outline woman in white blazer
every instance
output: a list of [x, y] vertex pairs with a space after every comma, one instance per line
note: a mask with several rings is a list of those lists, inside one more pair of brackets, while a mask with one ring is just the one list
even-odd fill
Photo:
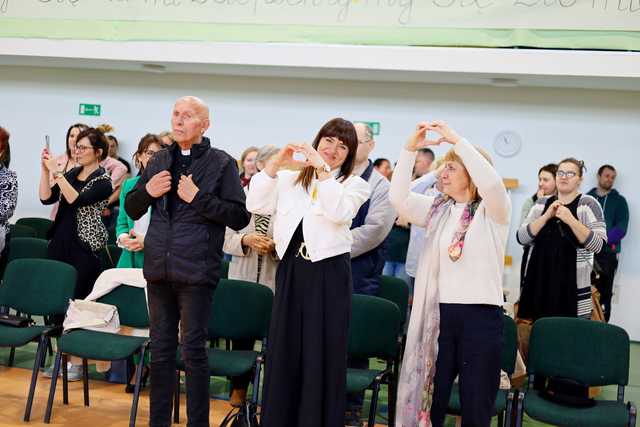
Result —
[[[415, 284], [415, 292], [398, 392], [396, 423], [397, 427], [439, 427], [443, 425], [454, 380], [459, 375], [460, 392], [463, 426], [489, 426], [499, 384], [503, 321], [501, 307], [503, 302], [502, 279], [504, 256], [511, 214], [511, 204], [502, 181], [486, 154], [461, 137], [443, 122], [421, 123], [402, 151], [391, 182], [390, 199], [399, 214], [413, 224], [426, 228], [427, 238], [419, 260]], [[411, 173], [418, 148], [447, 142], [454, 147], [445, 154], [445, 167], [440, 176], [443, 195], [435, 197], [410, 192]], [[426, 132], [438, 134], [437, 140], [426, 140]]]
[[[319, 131], [312, 144], [288, 145], [272, 158], [264, 170], [252, 178], [247, 197], [247, 209], [254, 214], [272, 215], [276, 252], [281, 259], [276, 276], [276, 290], [268, 339], [261, 421], [263, 427], [344, 427], [347, 340], [352, 289], [350, 257], [352, 239], [349, 227], [359, 208], [369, 198], [369, 184], [352, 173], [357, 144], [357, 135], [352, 123], [338, 117], [326, 123]], [[305, 160], [294, 160], [299, 155]]]

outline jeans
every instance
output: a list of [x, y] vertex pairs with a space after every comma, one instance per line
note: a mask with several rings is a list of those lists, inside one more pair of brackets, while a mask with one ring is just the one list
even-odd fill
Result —
[[182, 349], [182, 356], [186, 369], [187, 427], [209, 427], [209, 372], [206, 343], [208, 336], [208, 324], [212, 302], [212, 289], [205, 286], [191, 286], [173, 283], [149, 283], [147, 287], [150, 319], [151, 355], [150, 369], [152, 381], [150, 396], [150, 427], [171, 427], [171, 414], [176, 381], [176, 353], [178, 342], [178, 325], [179, 321]]
[[383, 275], [399, 278], [403, 280], [409, 285], [409, 277], [405, 270], [405, 263], [403, 263], [392, 261], [386, 261], [383, 270]]

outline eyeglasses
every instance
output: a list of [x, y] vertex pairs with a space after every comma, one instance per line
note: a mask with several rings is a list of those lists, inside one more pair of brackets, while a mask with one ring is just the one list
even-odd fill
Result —
[[142, 153], [149, 157], [151, 157], [158, 151], [151, 150], [147, 150]]
[[84, 152], [87, 150], [94, 148], [90, 146], [78, 145], [76, 145], [75, 150], [77, 152], [83, 153]]
[[578, 173], [571, 171], [563, 171], [559, 170], [556, 172], [556, 176], [559, 178], [573, 178], [578, 175], [576, 174]]

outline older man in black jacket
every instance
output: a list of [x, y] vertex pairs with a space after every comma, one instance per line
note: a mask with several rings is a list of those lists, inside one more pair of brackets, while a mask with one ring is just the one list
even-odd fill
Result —
[[237, 230], [245, 227], [251, 218], [245, 207], [245, 196], [240, 184], [237, 165], [234, 159], [225, 152], [211, 147], [209, 139], [203, 136], [210, 124], [208, 106], [196, 97], [183, 97], [176, 102], [172, 114], [172, 131], [175, 143], [168, 148], [156, 153], [149, 162], [136, 186], [126, 197], [125, 208], [130, 217], [137, 220], [151, 208], [151, 220], [145, 239], [145, 254], [144, 273], [147, 283], [150, 320], [152, 388], [150, 398], [150, 426], [171, 426], [172, 397], [175, 389], [175, 358], [178, 341], [178, 321], [180, 325], [186, 374], [187, 408], [188, 426], [209, 426], [209, 374], [206, 349], [207, 329], [213, 290], [219, 279], [225, 226]]

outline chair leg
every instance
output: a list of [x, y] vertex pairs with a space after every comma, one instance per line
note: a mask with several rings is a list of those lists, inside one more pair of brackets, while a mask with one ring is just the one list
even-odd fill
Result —
[[30, 386], [24, 415], [24, 421], [27, 422], [29, 421], [33, 402], [39, 369], [40, 364], [41, 364], [45, 354], [46, 350], [46, 342], [47, 338], [45, 335], [41, 335], [38, 345], [36, 354], [36, 358], [34, 362]]
[[523, 407], [524, 393], [522, 392], [518, 392], [517, 394], [517, 398], [516, 419], [516, 427], [522, 427], [523, 417]]
[[49, 424], [51, 419], [53, 402], [56, 389], [57, 382], [62, 356], [61, 350], [57, 350], [56, 356], [53, 369], [49, 394], [44, 419], [44, 423]]
[[142, 378], [142, 373], [144, 369], [144, 362], [146, 346], [145, 344], [140, 351], [140, 358], [137, 366], [136, 375], [136, 382], [134, 388], [134, 393], [130, 417], [130, 421], [129, 426], [134, 427], [136, 422], [138, 404], [139, 400], [139, 396], [141, 388]]
[[636, 425], [637, 410], [635, 406], [632, 402], [628, 402], [629, 410], [629, 427], [635, 427]]
[[504, 412], [505, 418], [504, 427], [512, 427], [514, 424], [514, 414], [513, 407], [514, 399], [518, 399], [517, 398], [518, 391], [509, 391], [507, 395], [506, 405], [505, 414]]
[[15, 347], [11, 347], [10, 349], [10, 353], [8, 362], [8, 366], [11, 367], [12, 367], [14, 363], [15, 353]]
[[380, 387], [380, 382], [375, 381], [373, 387], [373, 392], [370, 407], [367, 427], [375, 427], [375, 422], [377, 410], [377, 406]]
[[89, 388], [88, 367], [88, 363], [86, 358], [82, 358], [82, 374], [83, 388], [84, 402], [84, 406], [88, 407], [90, 406], [89, 395]]
[[499, 412], [497, 413], [498, 421], [498, 426], [501, 427], [506, 427], [504, 423], [504, 414], [503, 412]]
[[174, 397], [174, 409], [173, 407], [174, 415], [174, 423], [178, 424], [180, 421], [179, 422], [180, 414], [179, 416], [180, 408], [180, 370], [176, 370], [176, 379]]
[[394, 363], [394, 368], [391, 374], [388, 385], [388, 427], [395, 427], [396, 404], [397, 400], [397, 396], [398, 372], [398, 363]]
[[63, 389], [63, 404], [68, 405], [69, 401], [68, 396], [68, 358], [66, 354], [62, 354], [62, 367]]
[[262, 363], [262, 356], [258, 356], [258, 360], [256, 361], [256, 365], [254, 375], [252, 395], [252, 403], [254, 404], [254, 408], [257, 408], [259, 398], [260, 388], [260, 379]]

